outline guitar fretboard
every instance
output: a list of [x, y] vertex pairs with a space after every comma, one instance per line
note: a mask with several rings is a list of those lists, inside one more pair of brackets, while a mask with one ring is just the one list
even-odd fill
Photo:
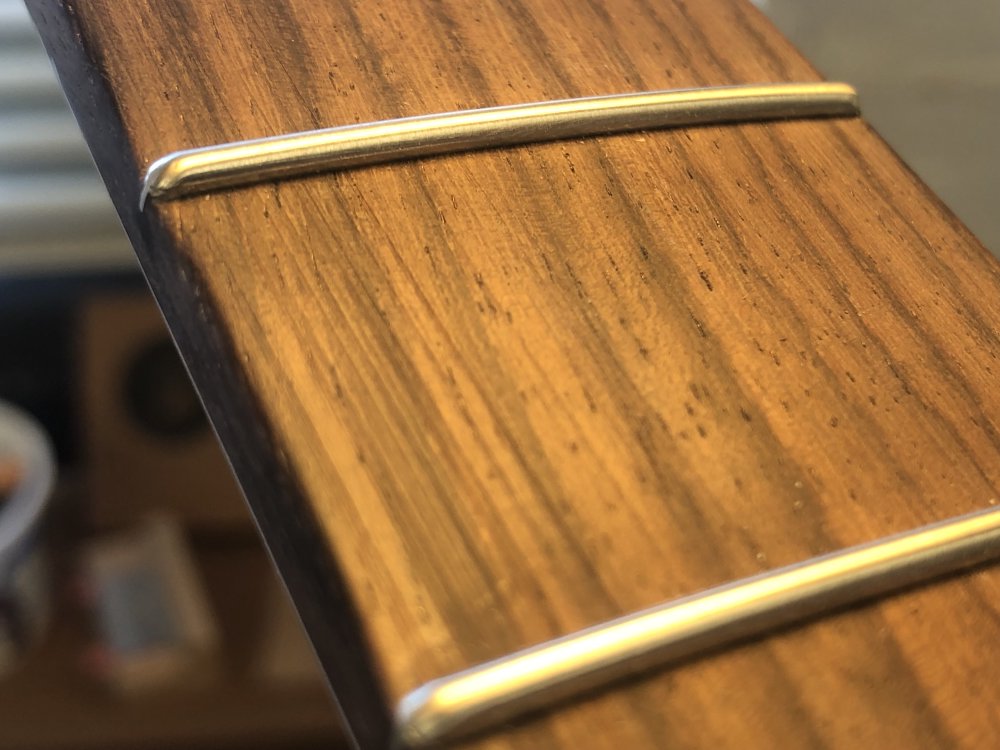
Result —
[[[999, 270], [994, 261], [861, 119], [686, 127], [447, 156], [240, 188], [137, 209], [142, 169], [157, 156], [188, 147], [416, 114], [626, 91], [819, 79], [817, 73], [748, 3], [532, 0], [504, 3], [261, 3], [31, 0], [33, 12], [146, 272], [362, 748], [384, 747], [396, 701], [428, 680], [687, 593], [981, 507], [1000, 495]], [[981, 747], [997, 734], [999, 577], [987, 569], [701, 658], [467, 744], [492, 748]]]

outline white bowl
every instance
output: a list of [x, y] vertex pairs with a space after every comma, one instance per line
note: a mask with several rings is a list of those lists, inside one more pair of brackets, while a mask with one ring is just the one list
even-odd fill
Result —
[[13, 458], [17, 462], [21, 476], [18, 483], [0, 506], [0, 675], [8, 670], [20, 653], [37, 640], [47, 625], [50, 599], [47, 567], [37, 533], [39, 524], [52, 493], [56, 471], [53, 451], [48, 437], [35, 420], [22, 411], [0, 401], [0, 456]]

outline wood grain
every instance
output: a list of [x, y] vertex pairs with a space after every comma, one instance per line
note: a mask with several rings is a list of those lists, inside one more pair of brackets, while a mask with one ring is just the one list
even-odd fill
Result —
[[[150, 281], [361, 747], [385, 746], [391, 705], [419, 683], [530, 644], [698, 589], [986, 505], [1000, 496], [998, 359], [1000, 268], [862, 120], [805, 121], [664, 131], [445, 157], [272, 184], [137, 209], [140, 168], [174, 149], [317, 127], [462, 108], [646, 89], [818, 78], [816, 73], [748, 3], [516, 0], [500, 3], [259, 3], [30, 0], [31, 8]], [[696, 661], [476, 742], [476, 747], [983, 747], [1000, 732], [999, 575], [984, 569]]]

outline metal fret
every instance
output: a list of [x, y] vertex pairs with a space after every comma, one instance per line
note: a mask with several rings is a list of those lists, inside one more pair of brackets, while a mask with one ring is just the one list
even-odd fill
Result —
[[397, 745], [408, 748], [424, 747], [490, 728], [619, 679], [760, 635], [767, 631], [1000, 557], [1000, 508], [991, 508], [734, 582], [605, 623], [427, 683], [404, 697], [397, 712], [395, 728]]
[[658, 91], [551, 101], [428, 115], [296, 133], [176, 152], [156, 160], [147, 171], [140, 201], [142, 207], [147, 198], [172, 199], [192, 194], [331, 170], [353, 168], [434, 155], [656, 128], [796, 118], [858, 115], [857, 91], [845, 83], [810, 83], [784, 83]]

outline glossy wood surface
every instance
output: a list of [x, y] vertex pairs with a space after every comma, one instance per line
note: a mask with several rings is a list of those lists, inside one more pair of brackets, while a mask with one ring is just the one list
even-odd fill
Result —
[[[819, 78], [750, 5], [729, 0], [678, 2], [517, 0], [501, 3], [253, 3], [30, 0], [30, 6], [152, 285], [361, 746], [384, 746], [392, 704], [424, 680], [701, 588], [987, 505], [1000, 497], [1000, 267], [861, 120], [807, 121], [660, 131], [437, 158], [228, 191], [137, 210], [141, 169], [171, 150], [298, 130], [454, 109], [649, 89]], [[493, 748], [907, 747], [986, 746], [1000, 733], [1000, 573], [985, 569], [680, 666], [472, 744]]]

